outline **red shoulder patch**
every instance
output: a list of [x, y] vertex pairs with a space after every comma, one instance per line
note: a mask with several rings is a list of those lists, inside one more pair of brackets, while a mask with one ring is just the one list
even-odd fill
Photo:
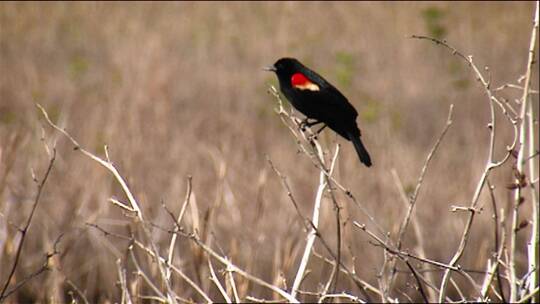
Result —
[[310, 83], [310, 82], [306, 76], [301, 73], [296, 73], [292, 75], [291, 82], [292, 86], [305, 85], [306, 83]]
[[296, 73], [292, 75], [291, 79], [291, 83], [292, 87], [302, 90], [319, 91], [320, 89], [317, 85], [309, 80], [304, 74], [300, 73]]

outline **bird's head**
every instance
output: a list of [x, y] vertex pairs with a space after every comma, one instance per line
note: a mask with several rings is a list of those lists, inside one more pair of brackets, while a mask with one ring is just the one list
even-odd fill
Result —
[[295, 73], [302, 70], [304, 67], [297, 59], [293, 58], [281, 58], [272, 65], [264, 68], [264, 70], [274, 72], [277, 74], [278, 78], [284, 77], [285, 78], [289, 78]]
[[[325, 82], [317, 74], [306, 67], [295, 58], [282, 58], [278, 60], [271, 66], [265, 68], [263, 70], [275, 72], [279, 80], [282, 90], [287, 88], [296, 89], [303, 91], [307, 90], [312, 91], [319, 91], [321, 84]], [[315, 80], [312, 79], [319, 79], [319, 81]]]

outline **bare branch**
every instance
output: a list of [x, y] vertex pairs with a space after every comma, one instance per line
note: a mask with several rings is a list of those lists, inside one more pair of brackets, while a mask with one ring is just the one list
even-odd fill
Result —
[[[491, 118], [488, 124], [489, 134], [489, 141], [488, 158], [483, 172], [478, 183], [474, 194], [469, 206], [469, 210], [476, 210], [476, 206], [481, 193], [485, 185], [491, 170], [500, 166], [508, 160], [517, 142], [517, 136], [518, 132], [514, 121], [505, 110], [505, 105], [496, 98], [493, 94], [489, 83], [474, 62], [471, 56], [465, 56], [455, 48], [449, 45], [446, 41], [442, 41], [431, 37], [413, 35], [412, 38], [429, 40], [452, 51], [453, 54], [464, 60], [473, 71], [477, 79], [483, 86], [485, 92], [488, 98], [488, 102]], [[514, 129], [514, 136], [512, 144], [507, 147], [507, 152], [503, 158], [497, 162], [494, 160], [496, 129], [495, 109], [494, 104], [498, 104], [503, 109], [503, 113]], [[470, 212], [457, 249], [449, 264], [454, 267], [460, 259], [467, 245], [472, 225], [476, 212]], [[447, 269], [442, 280], [438, 302], [442, 302], [444, 300], [451, 273], [449, 269]]]
[[[0, 293], [0, 302], [4, 300], [8, 297], [12, 292], [6, 293], [13, 276], [16, 270], [20, 260], [21, 254], [27, 234], [31, 224], [36, 210], [39, 204], [40, 200], [43, 190], [45, 184], [52, 170], [56, 157], [56, 150], [57, 149], [53, 148], [53, 152], [50, 158], [48, 166], [41, 181], [37, 185], [37, 193], [34, 200], [31, 211], [28, 217], [24, 226], [19, 232], [21, 233], [21, 237], [19, 243], [17, 247], [14, 261], [8, 276], [7, 277], [1, 292]], [[36, 276], [45, 270], [45, 268], [42, 268], [43, 270], [31, 276], [32, 277]], [[55, 251], [56, 253], [56, 246]], [[26, 282], [27, 280], [23, 281]], [[15, 289], [11, 290], [14, 291]]]
[[319, 178], [319, 188], [318, 186], [311, 222], [313, 226], [308, 234], [307, 240], [303, 255], [296, 274], [292, 287], [291, 296], [296, 297], [297, 290], [298, 290], [306, 268], [313, 245], [317, 235], [317, 231], [319, 218], [320, 208], [324, 191], [327, 186], [327, 184], [324, 173], [321, 171]]
[[[533, 302], [540, 303], [540, 297], [538, 294], [538, 286], [540, 282], [540, 273], [539, 262], [540, 256], [539, 252], [540, 242], [540, 221], [539, 216], [540, 208], [539, 193], [533, 181], [537, 180], [537, 171], [534, 160], [530, 157], [524, 159], [526, 147], [520, 145], [520, 152], [517, 160], [518, 172], [524, 173], [519, 166], [524, 166], [524, 162], [529, 162], [529, 174], [532, 205], [532, 220], [530, 240], [528, 246], [528, 271], [533, 273], [528, 281], [528, 292], [534, 295]], [[533, 157], [538, 154], [538, 151], [534, 151], [536, 137], [535, 132], [538, 132], [538, 127], [535, 128], [534, 113], [532, 102], [527, 102], [531, 93], [529, 89], [531, 82], [532, 74], [532, 67], [535, 61], [535, 47], [538, 33], [539, 21], [539, 2], [537, 1], [534, 21], [529, 50], [529, 56], [522, 97], [522, 105], [520, 117], [521, 119], [521, 125], [520, 136], [525, 136], [525, 125], [528, 125], [528, 153]], [[521, 199], [520, 188], [517, 188], [515, 198], [515, 205], [519, 205]], [[525, 138], [520, 138], [520, 143], [524, 144]], [[514, 234], [512, 234], [513, 245], [515, 243]], [[536, 286], [536, 294], [532, 291]], [[516, 256], [511, 253], [511, 258]]]
[[95, 161], [107, 169], [115, 178], [118, 181], [127, 197], [131, 205], [131, 209], [136, 210], [139, 220], [143, 221], [142, 213], [140, 208], [132, 193], [128, 187], [127, 184], [113, 164], [112, 162], [104, 160], [92, 153], [84, 149], [69, 133], [52, 122], [49, 117], [47, 112], [45, 110], [40, 104], [36, 104], [36, 106], [42, 113], [48, 124], [59, 132], [63, 134], [67, 139], [71, 141], [75, 148], [86, 156]]
[[[175, 229], [179, 229], [181, 226], [181, 222], [185, 213], [188, 204], [190, 200], [192, 189], [192, 177], [188, 176], [187, 182], [187, 186], [186, 195], [180, 212], [175, 222]], [[173, 264], [174, 250], [177, 237], [177, 233], [173, 233], [171, 237], [171, 242], [170, 240], [167, 262], [168, 266]], [[171, 271], [169, 266], [166, 271], [166, 275], [167, 279], [170, 279]]]
[[210, 279], [216, 286], [220, 292], [220, 293], [223, 297], [226, 303], [232, 303], [231, 299], [230, 298], [217, 277], [214, 270], [210, 257], [208, 257], [208, 264], [211, 276]]
[[50, 261], [55, 255], [61, 254], [57, 248], [63, 235], [64, 234], [60, 234], [57, 238], [54, 243], [52, 252], [45, 253], [45, 259], [42, 265], [39, 269], [23, 279], [17, 284], [9, 290], [5, 291], [4, 295], [0, 299], [0, 303], [2, 302], [12, 294], [34, 278], [40, 275], [46, 271], [50, 269]]
[[[435, 153], [452, 123], [453, 108], [453, 104], [449, 107], [449, 111], [445, 126], [428, 155], [423, 166], [414, 191], [410, 199], [406, 199], [402, 185], [397, 176], [397, 173], [393, 172], [394, 177], [399, 187], [400, 193], [402, 193], [402, 197], [408, 208], [399, 230], [397, 244], [397, 249], [401, 250], [404, 235], [410, 222], [415, 205], [428, 167]], [[423, 241], [417, 221], [413, 221], [413, 227], [418, 243], [419, 253], [421, 257], [425, 257]], [[390, 277], [388, 280], [390, 286], [392, 285], [395, 277], [396, 264], [395, 260], [391, 263], [390, 270], [391, 268]], [[435, 301], [436, 296], [430, 288], [429, 290], [430, 302]], [[429, 281], [433, 282], [433, 276], [429, 275]]]

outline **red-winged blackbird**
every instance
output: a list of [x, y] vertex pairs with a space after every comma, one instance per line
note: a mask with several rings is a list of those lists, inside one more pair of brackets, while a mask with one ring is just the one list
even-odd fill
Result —
[[[302, 113], [307, 117], [303, 125], [310, 126], [323, 123], [323, 127], [316, 132], [318, 133], [327, 126], [346, 139], [352, 141], [360, 159], [360, 161], [368, 167], [372, 165], [370, 156], [360, 139], [361, 133], [356, 123], [357, 112], [344, 95], [339, 92], [335, 87], [318, 74], [305, 66], [296, 59], [292, 58], [281, 58], [272, 66], [265, 68], [265, 70], [275, 72], [279, 80], [281, 91], [296, 109]], [[308, 122], [308, 119], [314, 119], [314, 122]]]

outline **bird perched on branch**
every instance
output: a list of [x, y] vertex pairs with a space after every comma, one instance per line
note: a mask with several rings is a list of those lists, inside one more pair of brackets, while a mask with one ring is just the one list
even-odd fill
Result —
[[324, 125], [315, 133], [318, 134], [327, 126], [346, 139], [352, 142], [362, 163], [369, 167], [372, 165], [371, 158], [361, 140], [361, 133], [356, 123], [356, 119], [358, 114], [355, 108], [348, 102], [347, 98], [332, 85], [318, 74], [305, 66], [296, 59], [292, 58], [281, 58], [271, 66], [264, 68], [265, 70], [275, 72], [278, 78], [281, 91], [294, 107], [307, 117], [301, 125], [310, 127], [321, 123]]

